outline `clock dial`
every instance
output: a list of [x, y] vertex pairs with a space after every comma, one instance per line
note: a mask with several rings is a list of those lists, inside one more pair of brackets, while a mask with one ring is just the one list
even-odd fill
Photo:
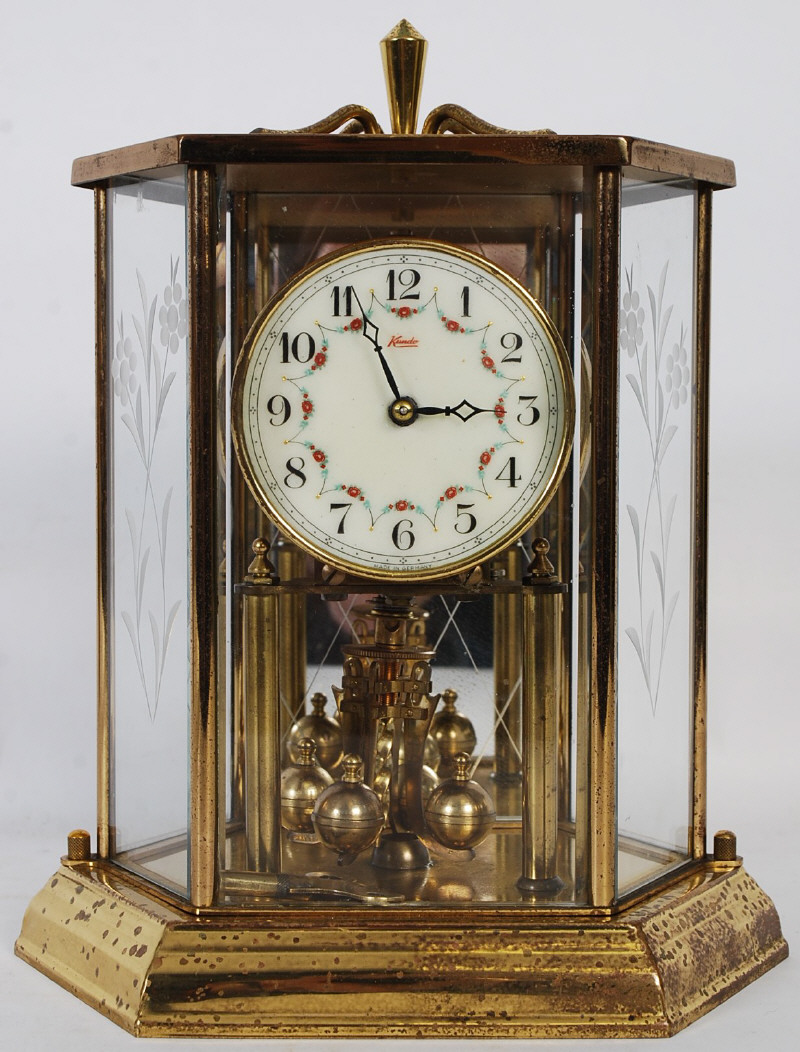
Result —
[[552, 322], [527, 292], [497, 267], [469, 252], [439, 242], [397, 240], [367, 243], [324, 258], [296, 276], [256, 320], [237, 363], [233, 396], [234, 437], [242, 468], [255, 496], [282, 529], [324, 562], [366, 577], [434, 578], [460, 571], [495, 554], [523, 531], [543, 509], [563, 471], [572, 437], [574, 398], [568, 359]]

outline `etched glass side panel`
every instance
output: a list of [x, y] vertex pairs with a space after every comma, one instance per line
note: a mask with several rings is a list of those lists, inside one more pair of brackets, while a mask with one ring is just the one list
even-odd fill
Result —
[[685, 860], [690, 855], [693, 601], [695, 313], [695, 193], [683, 186], [630, 183], [623, 184], [620, 293], [619, 381], [618, 632], [618, 892], [622, 894]]
[[174, 178], [132, 181], [114, 187], [110, 196], [111, 259], [109, 412], [112, 436], [110, 502], [113, 530], [110, 548], [113, 580], [111, 689], [112, 705], [112, 823], [115, 829], [115, 852], [120, 861], [181, 889], [186, 888], [188, 777], [187, 591], [187, 343], [185, 183], [182, 173]]

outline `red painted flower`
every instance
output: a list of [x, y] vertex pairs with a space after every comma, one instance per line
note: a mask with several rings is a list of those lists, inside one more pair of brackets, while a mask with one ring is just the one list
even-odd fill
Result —
[[354, 486], [350, 486], [347, 491], [349, 496], [354, 498], [360, 496], [361, 491], [358, 487]]
[[304, 414], [310, 414], [313, 410], [313, 404], [310, 400], [306, 399], [301, 403], [301, 407]]
[[453, 486], [447, 488], [445, 492], [445, 496], [446, 496], [448, 500], [452, 500], [457, 494], [457, 488]]
[[411, 308], [407, 306], [402, 306], [397, 310], [397, 314], [399, 318], [408, 318], [411, 314]]
[[506, 414], [506, 410], [502, 403], [497, 403], [494, 409], [495, 415], [501, 420]]
[[482, 363], [485, 368], [490, 369], [494, 369], [494, 362], [492, 358], [485, 354], [482, 358]]
[[488, 465], [491, 461], [491, 453], [484, 451], [480, 457], [480, 461], [483, 466]]
[[320, 368], [325, 365], [326, 359], [326, 355], [323, 349], [314, 356], [314, 367]]
[[405, 500], [401, 500], [396, 502], [396, 510], [403, 512], [408, 510], [408, 502]]
[[447, 330], [453, 332], [457, 332], [460, 327], [458, 322], [452, 319], [448, 321], [447, 320], [446, 324]]
[[325, 453], [321, 450], [315, 450], [312, 455], [314, 460], [318, 463], [322, 464], [325, 460]]
[[353, 331], [357, 331], [361, 329], [362, 325], [362, 319], [358, 318], [353, 318], [350, 323], [349, 329]]

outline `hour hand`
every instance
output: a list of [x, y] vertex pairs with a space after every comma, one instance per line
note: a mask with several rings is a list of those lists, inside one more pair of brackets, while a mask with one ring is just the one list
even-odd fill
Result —
[[476, 407], [464, 398], [454, 407], [449, 406], [441, 407], [431, 406], [417, 407], [417, 413], [420, 415], [434, 415], [455, 416], [463, 422], [467, 421], [476, 415], [488, 412], [492, 412], [495, 410]]

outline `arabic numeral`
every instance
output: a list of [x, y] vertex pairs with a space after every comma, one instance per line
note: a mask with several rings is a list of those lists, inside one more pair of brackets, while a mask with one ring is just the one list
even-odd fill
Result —
[[315, 354], [315, 341], [312, 335], [306, 332], [302, 332], [296, 335], [291, 341], [288, 332], [284, 331], [280, 340], [282, 351], [282, 363], [287, 365], [290, 361], [290, 355], [297, 362], [301, 364], [308, 363]]
[[518, 400], [523, 407], [523, 411], [517, 415], [517, 422], [524, 426], [531, 426], [537, 422], [541, 416], [540, 410], [533, 404], [537, 396], [519, 395]]
[[468, 285], [463, 287], [461, 295], [462, 303], [462, 317], [470, 317], [470, 288]]
[[[419, 272], [410, 268], [406, 268], [397, 272], [392, 268], [387, 272], [388, 301], [409, 299], [416, 300], [420, 299], [420, 293], [412, 291], [420, 284], [421, 276]], [[398, 296], [398, 285], [400, 290]]]
[[289, 401], [285, 396], [277, 394], [270, 397], [267, 403], [267, 409], [271, 417], [270, 421], [270, 425], [275, 426], [281, 426], [288, 422], [291, 415], [291, 407]]
[[286, 466], [287, 474], [284, 479], [284, 484], [287, 488], [296, 489], [302, 488], [305, 484], [307, 480], [303, 470], [305, 466], [305, 461], [300, 457], [290, 457], [286, 462]]
[[509, 488], [516, 488], [518, 482], [521, 480], [522, 476], [516, 472], [516, 457], [511, 456], [501, 472], [496, 476], [496, 480], [508, 482]]
[[410, 519], [401, 519], [395, 525], [392, 532], [392, 540], [396, 548], [400, 551], [407, 551], [411, 549], [415, 542], [415, 538], [411, 528], [413, 524]]
[[331, 295], [333, 300], [333, 316], [336, 317], [344, 316], [349, 317], [353, 314], [353, 287], [349, 285], [343, 287], [337, 286], [333, 287]]
[[343, 512], [337, 526], [336, 534], [343, 535], [345, 532], [345, 521], [349, 511], [353, 505], [347, 501], [343, 503], [331, 503], [330, 508], [330, 512], [339, 511]]
[[467, 534], [472, 532], [476, 528], [477, 522], [476, 516], [469, 511], [475, 504], [463, 504], [459, 503], [457, 506], [457, 517], [454, 529], [461, 534]]
[[516, 354], [522, 346], [523, 342], [521, 335], [511, 332], [503, 335], [500, 341], [501, 347], [508, 352], [501, 360], [504, 363], [520, 364], [522, 360], [521, 354]]

